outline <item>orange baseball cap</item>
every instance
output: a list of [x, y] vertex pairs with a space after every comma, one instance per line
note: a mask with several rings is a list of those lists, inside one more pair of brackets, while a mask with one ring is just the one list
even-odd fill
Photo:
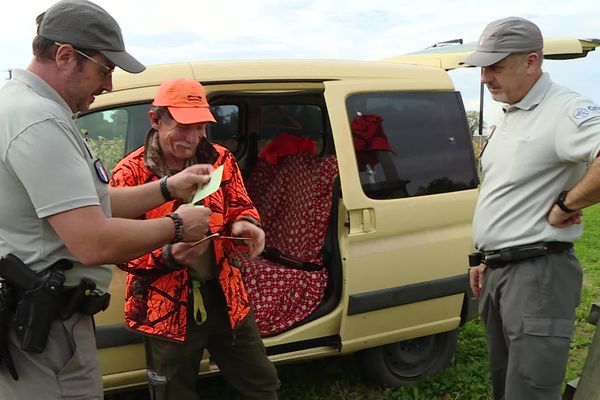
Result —
[[181, 79], [175, 79], [173, 80], [167, 80], [162, 83], [152, 104], [154, 106], [167, 107], [172, 116], [178, 123], [185, 124], [192, 124], [206, 122], [216, 122], [206, 98], [205, 90], [201, 84], [195, 80]]

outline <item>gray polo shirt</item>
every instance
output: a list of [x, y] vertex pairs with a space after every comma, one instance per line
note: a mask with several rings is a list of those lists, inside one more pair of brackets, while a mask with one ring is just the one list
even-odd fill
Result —
[[573, 242], [582, 234], [583, 225], [575, 225], [565, 228], [552, 227], [545, 217], [561, 191], [571, 189], [586, 173], [586, 163], [594, 161], [600, 151], [600, 108], [590, 100], [566, 88], [552, 82], [548, 74], [544, 73], [528, 93], [519, 103], [505, 107], [505, 111], [486, 147], [481, 160], [483, 177], [473, 223], [473, 233], [475, 245], [480, 250], [493, 250], [541, 241], [554, 241]]
[[60, 259], [64, 258], [74, 262], [74, 268], [66, 272], [67, 277], [66, 286], [76, 286], [83, 276], [93, 279], [100, 290], [106, 291], [111, 279], [112, 267], [107, 265], [97, 266], [84, 266], [73, 257], [45, 218], [52, 215], [84, 206], [100, 205], [105, 215], [110, 217], [110, 208], [107, 184], [100, 180], [101, 173], [99, 165], [74, 124], [70, 108], [60, 95], [42, 79], [27, 70], [16, 70], [12, 79], [0, 89], [0, 255], [11, 253], [17, 256], [35, 271], [41, 271]]

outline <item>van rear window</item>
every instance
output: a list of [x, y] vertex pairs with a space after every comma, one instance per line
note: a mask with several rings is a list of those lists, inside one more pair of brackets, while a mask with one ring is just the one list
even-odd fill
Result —
[[[148, 115], [151, 106], [150, 102], [138, 104], [118, 106], [113, 108], [90, 112], [74, 120], [77, 126], [95, 155], [102, 161], [107, 171], [111, 174], [112, 169], [120, 159], [144, 144], [147, 134], [151, 127]], [[210, 107], [212, 112], [218, 122], [208, 125], [207, 136], [213, 142], [223, 145], [233, 152], [238, 151], [240, 126], [239, 117], [239, 107], [235, 104]]]
[[456, 92], [421, 92], [383, 93], [379, 92], [352, 95], [347, 100], [347, 109], [362, 187], [368, 197], [376, 199], [386, 199], [418, 196], [476, 188], [478, 181], [470, 132], [460, 94]]
[[95, 155], [103, 162], [105, 169], [111, 173], [112, 169], [121, 158], [143, 144], [146, 135], [150, 128], [148, 113], [151, 104], [144, 103], [125, 106], [118, 106], [114, 108], [91, 112], [76, 119], [75, 123]]

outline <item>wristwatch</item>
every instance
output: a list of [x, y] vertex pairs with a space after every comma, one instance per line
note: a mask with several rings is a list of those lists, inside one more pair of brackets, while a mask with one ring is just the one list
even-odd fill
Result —
[[568, 193], [568, 191], [564, 191], [559, 194], [559, 195], [555, 203], [560, 209], [566, 213], [573, 213], [577, 211], [570, 208], [565, 205], [564, 202]]

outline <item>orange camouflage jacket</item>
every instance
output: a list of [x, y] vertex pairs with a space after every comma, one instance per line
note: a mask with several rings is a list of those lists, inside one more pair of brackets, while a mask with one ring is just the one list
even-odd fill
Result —
[[[132, 261], [119, 265], [120, 269], [128, 272], [125, 296], [125, 320], [128, 327], [146, 334], [154, 335], [178, 341], [184, 341], [186, 332], [188, 295], [188, 272], [186, 268], [174, 270], [165, 265], [162, 255], [162, 249], [158, 249]], [[259, 216], [245, 189], [241, 173], [233, 155], [225, 148], [204, 140], [202, 153], [197, 162], [210, 163], [216, 167], [224, 164], [222, 180], [219, 190], [204, 199], [204, 205], [212, 210], [209, 224], [211, 233], [230, 235], [231, 225], [237, 220], [246, 218], [259, 222]], [[242, 279], [241, 271], [231, 263], [236, 262], [230, 258], [234, 246], [231, 240], [212, 241], [219, 281], [225, 295], [231, 327], [235, 329], [250, 311], [250, 299]], [[146, 165], [144, 159], [144, 147], [140, 147], [122, 160], [116, 165], [110, 182], [112, 186], [119, 187], [139, 185], [160, 179]], [[143, 218], [147, 219], [163, 217], [176, 209], [181, 203], [177, 201], [170, 201], [147, 212]]]

